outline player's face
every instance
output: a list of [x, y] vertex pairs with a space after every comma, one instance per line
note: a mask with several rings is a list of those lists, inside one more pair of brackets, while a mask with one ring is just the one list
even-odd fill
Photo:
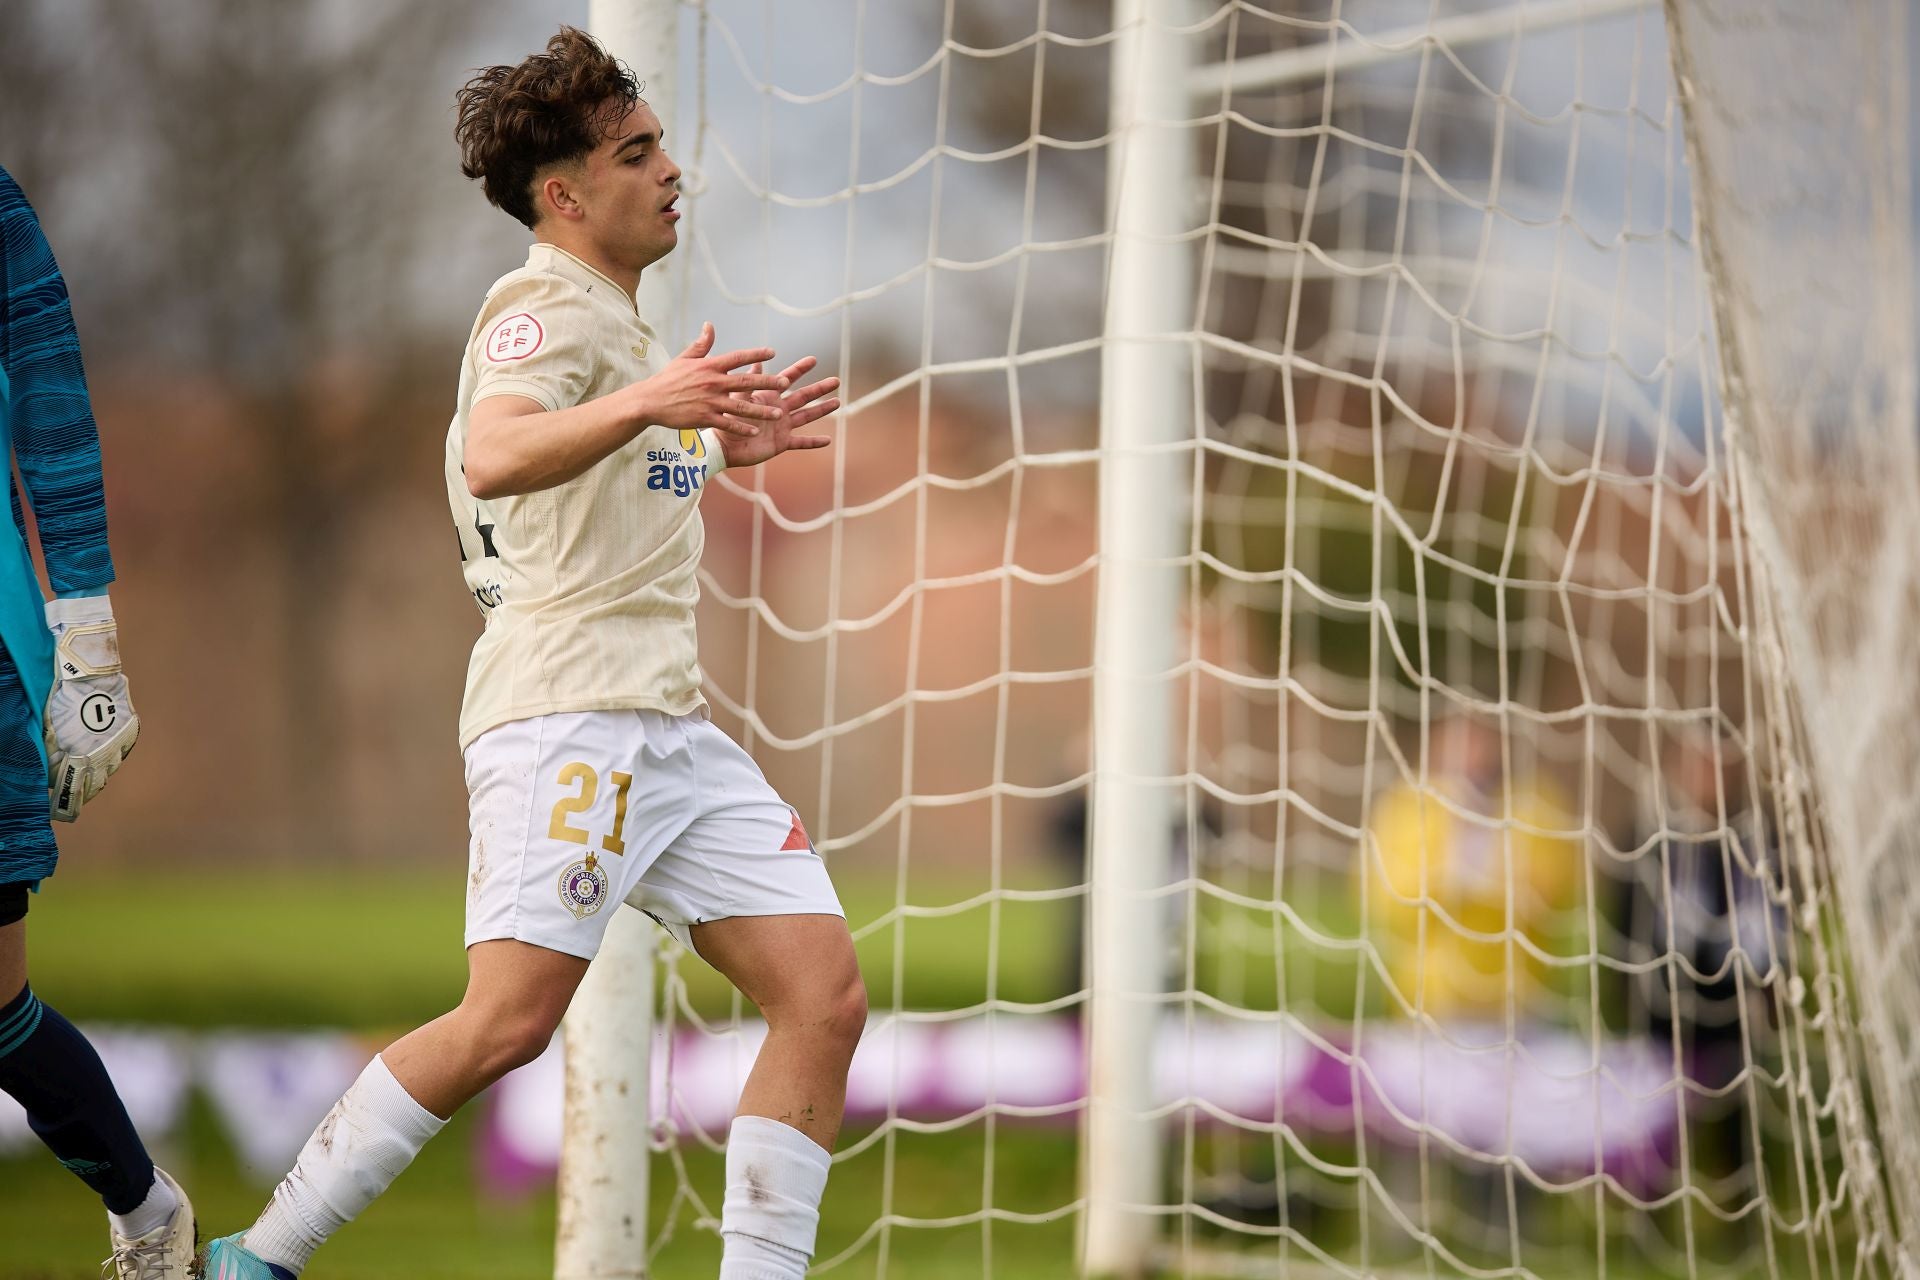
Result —
[[651, 107], [639, 101], [587, 157], [584, 191], [588, 227], [601, 250], [612, 259], [637, 271], [665, 256], [677, 243], [678, 200], [681, 171], [662, 146], [664, 129]]

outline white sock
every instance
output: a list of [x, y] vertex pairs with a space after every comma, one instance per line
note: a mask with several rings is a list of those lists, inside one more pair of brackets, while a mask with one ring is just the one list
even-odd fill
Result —
[[156, 1168], [152, 1185], [143, 1201], [126, 1215], [109, 1213], [113, 1229], [123, 1239], [135, 1240], [156, 1232], [169, 1223], [181, 1201], [173, 1186], [164, 1179]]
[[731, 1123], [726, 1158], [726, 1181], [721, 1230], [724, 1245], [719, 1280], [797, 1280], [804, 1276], [815, 1246], [821, 1199], [830, 1169], [830, 1155], [796, 1128], [763, 1117], [739, 1116]]
[[245, 1234], [244, 1247], [263, 1260], [298, 1274], [318, 1247], [382, 1193], [446, 1122], [421, 1107], [404, 1089], [377, 1055], [318, 1127], [258, 1221]]

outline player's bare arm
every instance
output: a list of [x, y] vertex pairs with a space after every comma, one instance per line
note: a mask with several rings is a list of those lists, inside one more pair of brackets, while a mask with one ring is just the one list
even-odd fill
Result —
[[[762, 365], [775, 354], [765, 347], [709, 355], [716, 335], [708, 323], [694, 342], [660, 372], [611, 395], [559, 410], [547, 410], [535, 400], [519, 395], [497, 395], [478, 401], [470, 413], [465, 467], [469, 489], [476, 498], [486, 500], [539, 491], [572, 480], [653, 425], [684, 429], [715, 428], [726, 439], [751, 439], [759, 432], [758, 421], [778, 425], [792, 379], [789, 375], [765, 375]], [[749, 465], [734, 460], [729, 450], [728, 465]]]

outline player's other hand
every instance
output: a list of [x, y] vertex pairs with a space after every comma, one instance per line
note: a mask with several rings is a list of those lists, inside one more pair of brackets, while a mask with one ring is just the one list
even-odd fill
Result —
[[[760, 394], [785, 392], [789, 385], [785, 380], [761, 373], [761, 366], [775, 354], [768, 348], [743, 349], [711, 355], [716, 336], [712, 323], [705, 323], [700, 336], [661, 371], [631, 388], [640, 398], [640, 417], [649, 425], [662, 425], [679, 429], [715, 428], [731, 436], [753, 436], [761, 423], [777, 420], [782, 412], [777, 404], [767, 404], [754, 397]], [[746, 366], [755, 366], [751, 372], [739, 372]]]
[[[805, 432], [804, 428], [840, 409], [841, 401], [834, 395], [841, 383], [836, 376], [797, 386], [819, 363], [811, 356], [798, 360], [779, 375], [779, 381], [792, 389], [752, 391], [738, 397], [758, 407], [777, 409], [778, 417], [765, 423], [758, 434], [751, 436], [727, 435], [720, 439], [728, 468], [756, 465], [792, 449], [819, 449], [832, 443], [828, 436]], [[754, 370], [758, 374], [763, 366], [756, 363]]]
[[56, 644], [54, 682], [45, 717], [52, 818], [63, 821], [74, 821], [82, 805], [96, 797], [133, 748], [140, 728], [120, 662], [117, 631], [108, 599], [104, 596], [53, 600], [45, 606], [46, 619]]

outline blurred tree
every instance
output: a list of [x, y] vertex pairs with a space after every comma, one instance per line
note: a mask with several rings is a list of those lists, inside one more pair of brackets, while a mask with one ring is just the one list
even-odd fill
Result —
[[[1038, 132], [1055, 139], [1087, 139], [1106, 132], [1109, 59], [1099, 46], [1090, 55], [1051, 41], [1037, 41], [1016, 53], [956, 60], [954, 74], [967, 78], [952, 96], [955, 105], [972, 126], [991, 139], [1025, 139], [1032, 131], [1037, 92]], [[966, 49], [999, 50], [1031, 38], [1038, 31], [1084, 41], [1112, 28], [1111, 0], [1056, 0], [1038, 9], [1024, 5], [953, 5], [944, 17], [951, 25], [946, 36]], [[1104, 170], [1096, 154], [1084, 168], [1094, 184], [1091, 195], [1103, 191]], [[938, 8], [928, 8], [929, 21], [942, 21]], [[1045, 59], [1043, 75], [1034, 74], [1041, 59]]]
[[[0, 21], [0, 155], [42, 205], [66, 203], [73, 224], [87, 226], [84, 325], [90, 368], [142, 362], [217, 378], [247, 421], [253, 493], [221, 497], [251, 510], [245, 526], [273, 544], [286, 721], [273, 747], [285, 766], [286, 838], [302, 848], [325, 847], [350, 833], [338, 783], [342, 766], [340, 641], [334, 606], [341, 579], [341, 543], [358, 508], [399, 483], [432, 493], [441, 437], [417, 418], [441, 413], [450, 398], [450, 367], [422, 369], [419, 288], [446, 228], [425, 175], [453, 168], [450, 78], [435, 71], [446, 63], [446, 8], [317, 0], [207, 0], [161, 6], [10, 0]], [[486, 21], [491, 4], [459, 7], [462, 29]]]

